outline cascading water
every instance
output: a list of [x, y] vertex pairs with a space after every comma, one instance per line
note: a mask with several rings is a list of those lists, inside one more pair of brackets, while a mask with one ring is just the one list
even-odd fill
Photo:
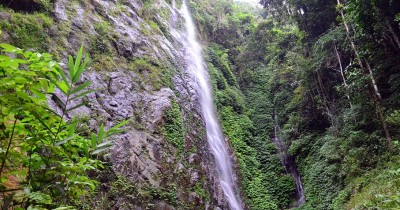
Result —
[[228, 151], [213, 105], [212, 93], [208, 75], [203, 58], [201, 46], [197, 40], [195, 27], [185, 0], [183, 2], [181, 13], [185, 19], [186, 38], [187, 68], [188, 71], [197, 82], [197, 91], [199, 95], [200, 103], [203, 116], [206, 124], [207, 138], [209, 146], [214, 157], [217, 168], [221, 186], [231, 209], [235, 210], [239, 210], [243, 209], [239, 197], [234, 179], [234, 175], [232, 165]]
[[291, 174], [294, 179], [296, 186], [296, 194], [297, 206], [301, 206], [305, 202], [305, 198], [302, 181], [293, 157], [292, 156], [288, 154], [287, 148], [286, 146], [280, 137], [279, 132], [280, 132], [280, 128], [278, 120], [278, 116], [274, 111], [274, 117], [273, 115], [275, 127], [274, 128], [274, 136], [272, 139], [273, 143], [277, 146], [278, 156], [287, 173]]

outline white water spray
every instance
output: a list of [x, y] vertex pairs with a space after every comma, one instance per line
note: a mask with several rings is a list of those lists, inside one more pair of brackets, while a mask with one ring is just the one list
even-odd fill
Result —
[[182, 7], [182, 14], [185, 20], [186, 38], [187, 64], [187, 70], [197, 81], [197, 91], [199, 95], [200, 103], [202, 112], [206, 125], [207, 137], [208, 143], [213, 154], [218, 171], [219, 179], [222, 188], [231, 209], [234, 210], [243, 210], [239, 197], [236, 185], [234, 181], [234, 175], [231, 162], [227, 148], [213, 105], [213, 101], [211, 89], [211, 85], [209, 81], [209, 77], [203, 59], [201, 46], [197, 40], [196, 35], [195, 27], [188, 8], [186, 0], [184, 0]]

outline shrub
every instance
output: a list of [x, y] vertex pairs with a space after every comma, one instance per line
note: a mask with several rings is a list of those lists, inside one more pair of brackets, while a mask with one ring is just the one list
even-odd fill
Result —
[[[0, 54], [0, 125], [1, 129], [0, 136], [0, 156], [1, 160], [0, 177], [0, 191], [9, 192], [3, 202], [0, 202], [2, 209], [8, 209], [11, 205], [18, 209], [25, 207], [29, 209], [40, 208], [53, 208], [69, 204], [71, 200], [78, 199], [94, 189], [97, 182], [88, 177], [87, 172], [102, 166], [101, 162], [95, 159], [95, 155], [104, 151], [111, 145], [112, 141], [104, 141], [111, 135], [121, 132], [118, 128], [124, 125], [124, 122], [106, 131], [103, 126], [100, 126], [98, 135], [92, 134], [90, 140], [78, 133], [77, 122], [74, 118], [70, 120], [64, 119], [67, 113], [86, 104], [79, 102], [81, 98], [94, 91], [86, 89], [92, 82], [79, 83], [80, 78], [89, 60], [88, 56], [83, 60], [83, 47], [78, 53], [76, 59], [69, 57], [69, 74], [65, 73], [52, 58], [51, 54], [26, 51], [7, 44], [0, 44], [1, 49]], [[49, 108], [47, 101], [51, 95], [62, 111], [58, 113]], [[78, 105], [70, 106], [71, 101], [76, 101]], [[55, 94], [55, 89], [59, 90], [60, 94]]]

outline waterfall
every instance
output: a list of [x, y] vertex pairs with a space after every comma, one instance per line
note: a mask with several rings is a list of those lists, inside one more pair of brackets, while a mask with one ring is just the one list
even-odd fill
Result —
[[276, 147], [277, 148], [278, 156], [287, 173], [291, 174], [295, 182], [296, 186], [296, 196], [297, 206], [300, 206], [305, 203], [305, 196], [302, 181], [295, 162], [293, 157], [292, 156], [288, 154], [287, 148], [283, 141], [280, 137], [279, 132], [280, 132], [280, 128], [278, 120], [278, 116], [275, 110], [273, 115], [274, 121], [274, 136], [272, 140]]
[[185, 21], [186, 40], [185, 44], [187, 56], [186, 65], [187, 70], [196, 81], [197, 85], [196, 88], [199, 95], [199, 99], [203, 116], [206, 124], [207, 140], [211, 151], [215, 159], [215, 163], [217, 168], [220, 184], [226, 197], [231, 209], [235, 210], [239, 210], [243, 209], [240, 200], [234, 178], [234, 174], [231, 161], [224, 137], [214, 110], [211, 86], [208, 74], [202, 54], [202, 49], [200, 44], [197, 40], [195, 26], [191, 17], [187, 4], [188, 2], [184, 0], [181, 11]]

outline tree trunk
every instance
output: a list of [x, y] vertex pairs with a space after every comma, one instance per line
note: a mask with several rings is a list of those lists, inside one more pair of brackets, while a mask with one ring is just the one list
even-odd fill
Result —
[[378, 100], [381, 101], [382, 101], [382, 98], [380, 93], [376, 82], [374, 77], [373, 76], [373, 72], [371, 67], [368, 61], [365, 62], [368, 72], [373, 88], [374, 91], [376, 95]]
[[322, 80], [322, 77], [319, 71], [317, 69], [317, 91], [319, 86], [320, 89], [321, 91], [322, 104], [324, 108], [329, 121], [331, 124], [332, 129], [333, 127], [335, 137], [337, 137], [339, 136], [338, 132], [339, 133], [338, 127], [337, 120], [335, 105], [335, 101], [330, 99], [328, 94], [324, 88]]
[[352, 105], [349, 93], [350, 89], [347, 83], [345, 76], [345, 72], [343, 68], [340, 56], [338, 51], [336, 45], [334, 45], [334, 51], [335, 49], [336, 56], [338, 60], [339, 65], [342, 78], [346, 93], [346, 97], [348, 98], [349, 102], [350, 108], [352, 108]]
[[400, 40], [399, 38], [392, 27], [389, 21], [387, 20], [386, 19], [386, 24], [390, 33], [395, 41], [397, 45], [397, 46], [399, 49], [400, 51]]
[[[365, 62], [365, 66], [364, 67], [363, 63], [356, 46], [351, 36], [351, 33], [348, 25], [345, 19], [344, 13], [343, 10], [340, 10], [340, 14], [342, 18], [344, 26], [346, 31], [346, 35], [349, 40], [357, 61], [361, 68], [367, 73], [370, 78], [371, 83], [373, 91], [373, 96], [376, 106], [376, 110], [379, 116], [379, 119], [382, 125], [382, 128], [385, 134], [385, 136], [387, 140], [390, 147], [392, 147], [392, 140], [388, 126], [385, 119], [385, 115], [382, 106], [382, 98], [375, 80], [372, 69], [368, 61]], [[338, 5], [342, 5], [341, 4], [340, 0], [337, 0]]]

